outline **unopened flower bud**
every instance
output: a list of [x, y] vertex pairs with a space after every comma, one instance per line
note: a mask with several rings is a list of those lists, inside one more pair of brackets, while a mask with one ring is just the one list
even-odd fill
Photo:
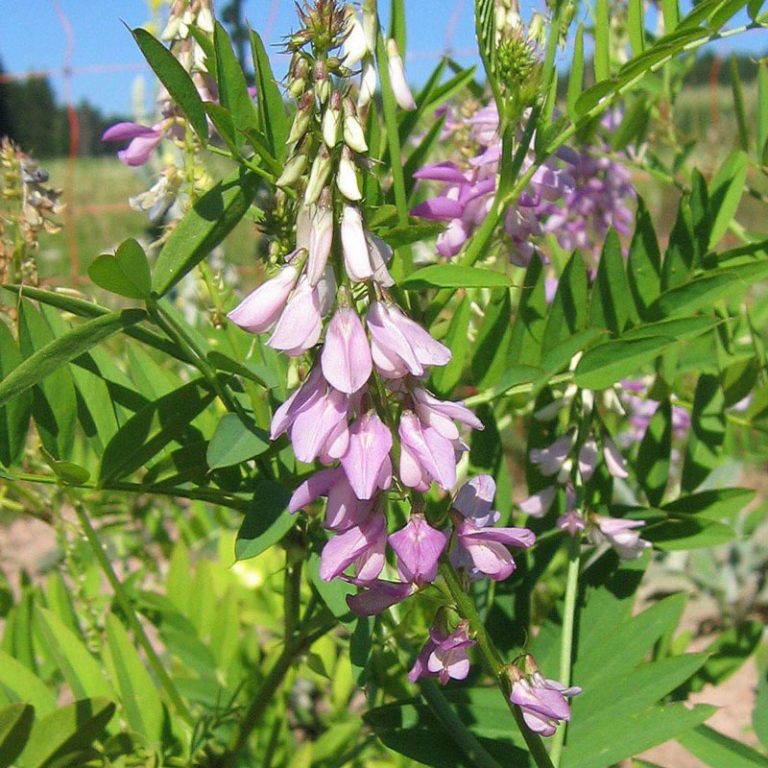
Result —
[[375, 4], [372, 0], [364, 0], [362, 11], [363, 21], [363, 29], [365, 34], [366, 44], [370, 52], [374, 54], [376, 47], [376, 40], [378, 29], [377, 16]]
[[336, 179], [337, 186], [342, 193], [348, 200], [355, 201], [360, 200], [362, 196], [359, 186], [355, 167], [349, 150], [346, 146], [342, 152]]
[[543, 47], [546, 42], [546, 25], [544, 17], [540, 14], [535, 12], [532, 15], [528, 31], [528, 39], [539, 47]]
[[209, 34], [213, 34], [214, 30], [214, 20], [210, 8], [204, 6], [200, 8], [197, 15], [196, 22], [197, 26], [203, 31]]
[[314, 104], [314, 100], [311, 93], [303, 93], [300, 99], [295, 117], [286, 143], [291, 144], [298, 143], [306, 133], [312, 118]]
[[362, 74], [357, 104], [358, 109], [365, 107], [372, 101], [376, 91], [377, 85], [377, 77], [375, 67], [372, 61], [367, 61], [364, 66]]
[[281, 174], [275, 183], [279, 187], [290, 187], [299, 179], [305, 170], [307, 165], [307, 157], [304, 153], [292, 156], [285, 165]]
[[341, 95], [336, 90], [333, 94], [328, 105], [325, 110], [322, 121], [322, 134], [325, 144], [331, 149], [336, 146], [339, 138], [339, 130], [341, 119]]
[[350, 149], [360, 153], [366, 152], [368, 148], [364, 135], [363, 129], [358, 117], [356, 107], [350, 98], [345, 98], [344, 103], [343, 136], [344, 142]]
[[330, 83], [326, 67], [323, 61], [319, 60], [315, 62], [313, 76], [315, 84], [315, 94], [322, 105], [327, 101], [330, 94]]
[[309, 205], [317, 202], [328, 178], [331, 168], [331, 160], [329, 151], [326, 146], [321, 146], [320, 150], [315, 158], [313, 162], [305, 195], [305, 204]]
[[414, 110], [416, 106], [405, 76], [404, 67], [403, 62], [394, 39], [387, 40], [388, 66], [388, 71], [394, 96], [399, 106], [405, 110]]
[[311, 286], [317, 285], [323, 275], [331, 251], [333, 236], [333, 212], [331, 207], [327, 187], [312, 216], [309, 238], [309, 253], [307, 263], [307, 278]]
[[288, 92], [295, 98], [299, 98], [305, 90], [307, 77], [309, 73], [309, 66], [307, 61], [303, 56], [295, 56], [290, 68], [290, 82], [288, 88]]

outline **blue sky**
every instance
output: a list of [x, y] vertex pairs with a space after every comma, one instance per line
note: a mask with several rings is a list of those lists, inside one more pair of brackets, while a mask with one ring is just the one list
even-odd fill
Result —
[[[60, 72], [65, 60], [67, 37], [57, 11], [57, 5], [66, 17], [73, 31], [72, 69], [72, 93], [75, 103], [85, 98], [107, 112], [130, 114], [132, 110], [132, 96], [138, 79], [143, 78], [145, 93], [151, 93], [152, 79], [123, 22], [131, 27], [145, 24], [149, 18], [148, 4], [143, 0], [26, 0], [20, 3], [6, 0], [3, 4], [0, 28], [0, 58], [6, 72], [16, 74], [40, 70], [53, 70], [51, 81], [58, 96], [62, 97], [63, 79]], [[423, 82], [435, 65], [440, 54], [450, 45], [456, 58], [463, 64], [474, 63], [473, 0], [406, 0], [409, 41], [408, 75], [413, 83]], [[246, 0], [244, 7], [250, 23], [264, 34], [273, 46], [296, 25], [292, 0]], [[736, 45], [752, 50], [764, 50], [768, 45], [765, 32], [752, 32]], [[286, 65], [285, 59], [276, 55], [273, 63], [277, 74], [281, 75]], [[381, 0], [380, 7], [388, 6], [388, 2]]]

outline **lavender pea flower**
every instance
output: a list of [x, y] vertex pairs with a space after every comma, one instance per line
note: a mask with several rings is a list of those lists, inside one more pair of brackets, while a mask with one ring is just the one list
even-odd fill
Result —
[[534, 732], [544, 736], [552, 736], [555, 732], [558, 724], [570, 720], [570, 710], [567, 698], [577, 695], [582, 691], [577, 687], [566, 687], [554, 680], [546, 679], [537, 671], [527, 677], [523, 677], [513, 682], [509, 702], [521, 708], [526, 725]]
[[337, 389], [348, 394], [355, 393], [363, 387], [372, 373], [372, 362], [370, 350], [363, 326], [355, 310], [348, 307], [342, 307], [337, 310], [329, 324], [321, 356], [321, 362], [323, 373], [328, 382]]
[[438, 531], [430, 526], [422, 514], [412, 514], [406, 526], [389, 537], [389, 542], [398, 559], [398, 569], [403, 580], [421, 586], [433, 582], [437, 575], [439, 557], [447, 545], [447, 534], [443, 531]]
[[596, 544], [606, 540], [622, 559], [629, 560], [638, 559], [644, 551], [652, 546], [650, 542], [641, 538], [638, 529], [644, 527], [645, 521], [614, 518], [593, 514], [590, 519], [594, 525], [589, 529], [589, 539]]
[[470, 666], [467, 650], [477, 642], [469, 638], [467, 621], [461, 621], [455, 630], [449, 633], [444, 628], [434, 625], [430, 630], [429, 639], [423, 648], [408, 675], [409, 681], [414, 682], [421, 677], [437, 677], [444, 686], [451, 679], [462, 680], [466, 678], [469, 672]]
[[154, 150], [158, 146], [164, 135], [162, 124], [157, 124], [152, 127], [130, 122], [120, 122], [108, 128], [102, 136], [102, 141], [130, 141], [126, 148], [118, 152], [118, 157], [120, 161], [129, 166], [140, 166], [146, 163]]

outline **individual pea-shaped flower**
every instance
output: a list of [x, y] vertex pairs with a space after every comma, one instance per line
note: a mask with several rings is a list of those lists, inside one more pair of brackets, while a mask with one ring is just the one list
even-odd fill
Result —
[[302, 277], [297, 284], [276, 324], [272, 335], [267, 344], [274, 349], [281, 350], [290, 356], [297, 356], [314, 346], [319, 340], [322, 327], [322, 323], [318, 291], [311, 286], [306, 278]]
[[543, 475], [548, 476], [558, 475], [569, 456], [574, 440], [574, 433], [569, 433], [558, 438], [555, 442], [548, 446], [540, 449], [536, 448], [532, 449], [529, 454], [531, 463], [537, 465]]
[[[570, 721], [570, 708], [567, 699], [581, 693], [581, 689], [577, 687], [567, 687], [556, 681], [544, 678], [537, 669], [528, 675], [523, 675], [514, 665], [509, 672], [513, 681], [509, 701], [521, 709], [525, 723], [532, 731], [542, 736], [551, 736], [555, 733], [558, 723]], [[535, 667], [532, 658], [528, 656], [525, 661]]]
[[348, 394], [355, 393], [364, 386], [372, 372], [371, 352], [363, 326], [354, 308], [342, 306], [335, 313], [329, 324], [321, 356], [321, 363], [324, 376], [333, 387]]
[[441, 617], [438, 617], [430, 630], [429, 639], [422, 649], [413, 667], [409, 672], [408, 677], [414, 683], [419, 677], [437, 677], [444, 686], [451, 679], [462, 680], [466, 678], [469, 672], [470, 664], [467, 652], [476, 642], [468, 637], [468, 622], [462, 621], [451, 633], [447, 630]]
[[298, 271], [293, 265], [286, 265], [274, 277], [266, 281], [252, 292], [236, 307], [228, 315], [229, 319], [244, 330], [253, 333], [261, 333], [270, 329], [277, 321], [285, 308], [288, 298], [296, 283], [298, 276]]
[[588, 534], [590, 541], [596, 545], [606, 540], [616, 552], [621, 559], [630, 560], [638, 559], [644, 551], [652, 546], [651, 542], [640, 538], [640, 533], [638, 529], [645, 525], [645, 520], [635, 520], [615, 518], [593, 514], [589, 517], [592, 524], [589, 529]]
[[102, 136], [102, 141], [129, 141], [128, 147], [118, 152], [118, 157], [120, 161], [129, 166], [139, 166], [145, 164], [153, 152], [165, 135], [162, 124], [157, 124], [152, 127], [130, 122], [121, 122], [109, 127]]
[[386, 529], [386, 517], [379, 511], [374, 511], [366, 521], [334, 536], [325, 545], [322, 551], [320, 561], [320, 577], [329, 582], [344, 572], [348, 567], [353, 566], [358, 580], [363, 582], [372, 581], [378, 577], [384, 565], [384, 554], [387, 540]]
[[392, 446], [392, 436], [390, 431], [375, 412], [371, 410], [359, 417], [350, 428], [349, 448], [341, 458], [341, 462], [351, 486], [358, 498], [362, 500], [367, 500], [372, 498], [377, 488], [388, 488], [391, 482], [391, 462], [388, 454]]
[[495, 490], [495, 483], [489, 475], [479, 475], [467, 483], [475, 494], [459, 491], [453, 505], [453, 516], [456, 532], [456, 545], [451, 555], [455, 565], [466, 569], [472, 577], [483, 574], [498, 582], [509, 577], [515, 569], [515, 563], [507, 547], [527, 548], [535, 544], [535, 534], [526, 528], [503, 527], [495, 528], [492, 523], [498, 520], [498, 514], [490, 510]]
[[439, 558], [447, 544], [447, 532], [436, 530], [429, 525], [423, 515], [414, 512], [404, 528], [389, 536], [389, 543], [398, 558], [398, 568], [401, 578], [407, 582], [412, 582], [419, 586], [433, 582], [437, 575]]

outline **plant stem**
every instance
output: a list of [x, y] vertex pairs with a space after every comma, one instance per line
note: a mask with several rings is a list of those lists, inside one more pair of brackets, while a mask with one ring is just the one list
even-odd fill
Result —
[[[573, 656], [573, 642], [580, 563], [580, 538], [572, 535], [569, 542], [567, 575], [562, 632], [559, 681], [566, 687], [570, 686]], [[553, 738], [550, 755], [555, 768], [559, 765], [567, 729], [567, 721], [558, 728]]]
[[192, 724], [194, 719], [162, 663], [148, 638], [131, 602], [124, 590], [120, 581], [115, 573], [107, 556], [92, 525], [88, 514], [81, 502], [74, 500], [74, 508], [87, 540], [115, 594], [117, 600], [124, 612], [128, 623], [132, 630], [137, 641], [144, 651], [148, 662], [158, 680], [180, 717], [188, 724]]
[[501, 768], [498, 762], [484, 749], [475, 736], [460, 719], [435, 682], [429, 679], [421, 679], [419, 683], [420, 690], [429, 708], [464, 752], [469, 760], [469, 764], [478, 768]]
[[521, 709], [510, 702], [510, 683], [505, 673], [506, 667], [502, 658], [485, 629], [472, 600], [465, 590], [456, 572], [448, 561], [444, 561], [440, 567], [440, 571], [446, 582], [461, 616], [468, 621], [486, 667], [492, 675], [514, 717], [533, 759], [538, 768], [554, 768], [541, 738], [532, 732], [525, 724]]
[[309, 649], [314, 642], [337, 625], [335, 620], [324, 625], [317, 630], [309, 634], [301, 634], [291, 642], [285, 644], [283, 650], [263, 681], [242, 721], [238, 732], [234, 738], [230, 747], [221, 758], [218, 764], [218, 768], [234, 768], [240, 755], [245, 748], [252, 732], [259, 724], [264, 713], [271, 703], [274, 696], [294, 662], [300, 655]]

